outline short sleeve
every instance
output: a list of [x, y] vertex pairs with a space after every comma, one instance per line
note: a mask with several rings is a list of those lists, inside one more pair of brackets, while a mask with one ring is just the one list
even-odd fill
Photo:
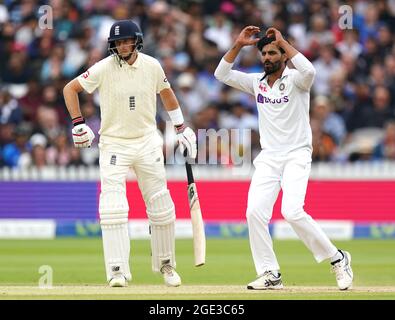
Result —
[[171, 87], [165, 74], [163, 69], [159, 63], [159, 61], [156, 66], [156, 73], [157, 77], [156, 82], [156, 93], [159, 94], [162, 90], [167, 89]]
[[77, 78], [83, 89], [89, 93], [91, 93], [100, 86], [104, 67], [102, 63], [98, 62], [91, 67], [85, 72], [83, 73], [79, 76]]

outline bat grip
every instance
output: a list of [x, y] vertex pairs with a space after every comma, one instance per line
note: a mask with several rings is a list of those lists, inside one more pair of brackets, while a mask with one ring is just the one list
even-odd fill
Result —
[[191, 165], [188, 163], [187, 158], [187, 151], [186, 149], [184, 150], [185, 164], [187, 176], [188, 184], [190, 184], [194, 183], [194, 178]]
[[194, 179], [191, 165], [190, 164], [186, 162], [185, 165], [187, 174], [188, 184], [190, 184], [194, 183]]

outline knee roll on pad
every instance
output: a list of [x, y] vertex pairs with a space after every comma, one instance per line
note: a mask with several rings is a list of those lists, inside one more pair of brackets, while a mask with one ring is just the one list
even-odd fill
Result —
[[147, 211], [148, 217], [150, 221], [150, 224], [155, 225], [166, 225], [170, 223], [175, 221], [175, 207], [168, 190], [162, 190], [155, 194], [148, 200], [147, 207]]
[[105, 225], [122, 224], [128, 222], [128, 217], [129, 207], [128, 202], [126, 196], [124, 192], [120, 190], [111, 190], [107, 191], [101, 192], [99, 205], [100, 221], [101, 225]]

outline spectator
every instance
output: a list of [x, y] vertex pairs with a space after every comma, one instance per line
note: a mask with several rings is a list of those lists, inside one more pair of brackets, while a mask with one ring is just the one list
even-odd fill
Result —
[[312, 130], [312, 144], [313, 148], [312, 157], [312, 161], [317, 162], [327, 162], [332, 160], [335, 154], [336, 148], [336, 144], [332, 136], [328, 134], [322, 129], [320, 120], [315, 119], [311, 119], [310, 123]]
[[231, 112], [222, 116], [220, 122], [220, 127], [230, 129], [249, 129], [258, 131], [258, 121], [257, 117], [251, 114], [242, 103], [238, 102], [233, 104], [231, 108]]
[[42, 81], [50, 81], [59, 79], [63, 77], [67, 78], [71, 78], [74, 74], [74, 69], [70, 62], [65, 61], [65, 54], [63, 46], [57, 45], [53, 50], [50, 55], [48, 59], [44, 61], [41, 71], [41, 77]]
[[341, 145], [346, 135], [346, 129], [345, 124], [343, 118], [334, 112], [333, 111], [333, 107], [329, 99], [325, 96], [318, 96], [313, 100], [312, 109], [312, 113], [311, 118], [316, 120], [319, 125], [324, 132], [332, 137], [336, 145]]
[[392, 121], [388, 121], [385, 125], [384, 139], [374, 148], [373, 153], [373, 159], [376, 160], [395, 160], [395, 120], [390, 120]]
[[19, 102], [21, 106], [24, 120], [34, 123], [36, 122], [36, 115], [38, 107], [42, 104], [43, 100], [42, 93], [42, 85], [38, 80], [34, 78], [30, 78], [27, 84], [27, 92], [24, 96], [19, 99]]
[[14, 133], [15, 137], [15, 141], [5, 145], [3, 149], [3, 160], [6, 166], [18, 168], [28, 167], [31, 163], [31, 146], [29, 142], [29, 138], [31, 133], [30, 125], [23, 123], [16, 127]]
[[329, 45], [325, 45], [321, 47], [319, 53], [320, 53], [319, 57], [313, 64], [316, 70], [316, 75], [315, 80], [313, 84], [313, 90], [316, 95], [329, 95], [329, 80], [332, 75], [340, 69], [341, 65], [339, 60], [335, 56], [333, 46]]
[[342, 55], [346, 53], [350, 54], [355, 58], [356, 58], [361, 54], [363, 50], [363, 46], [358, 42], [359, 35], [358, 34], [358, 30], [354, 29], [347, 29], [343, 31], [343, 40], [340, 42], [336, 44], [336, 48]]
[[231, 36], [232, 24], [227, 19], [226, 15], [223, 12], [219, 11], [208, 21], [208, 27], [204, 33], [205, 38], [210, 40], [216, 43], [221, 54], [227, 51], [231, 45], [231, 40], [232, 42]]
[[7, 66], [5, 68], [4, 72], [1, 77], [5, 83], [10, 84], [26, 84], [32, 75], [30, 67], [27, 63], [27, 59], [26, 48], [22, 44], [14, 43], [12, 44], [10, 55]]
[[30, 138], [30, 144], [32, 149], [31, 152], [31, 165], [35, 167], [40, 169], [46, 166], [47, 165], [46, 156], [46, 150], [47, 140], [46, 138], [43, 134], [37, 133]]
[[378, 19], [379, 19], [379, 12], [377, 7], [374, 2], [370, 2], [367, 6], [364, 13], [364, 22], [361, 26], [360, 33], [360, 40], [362, 44], [365, 44], [368, 38], [372, 38], [376, 39], [378, 38], [379, 28], [381, 24], [380, 23]]
[[391, 53], [392, 48], [393, 44], [393, 34], [392, 34], [390, 29], [387, 25], [383, 24], [381, 24], [378, 30], [378, 40], [377, 38], [379, 52], [384, 56], [390, 53]]
[[50, 165], [68, 166], [72, 161], [73, 154], [72, 149], [74, 148], [70, 143], [68, 139], [67, 133], [63, 130], [64, 131], [60, 131], [54, 140], [53, 144], [47, 149], [46, 155], [47, 163]]
[[362, 120], [362, 125], [365, 127], [376, 127], [383, 128], [384, 124], [390, 119], [394, 119], [394, 115], [393, 108], [391, 105], [390, 95], [389, 90], [383, 86], [379, 86], [374, 89], [373, 96], [373, 104], [371, 108], [365, 110]]
[[34, 131], [45, 134], [49, 141], [49, 143], [52, 143], [62, 129], [61, 125], [59, 122], [59, 116], [57, 112], [54, 108], [48, 106], [42, 105], [37, 109], [37, 126]]
[[11, 123], [16, 125], [20, 123], [22, 120], [22, 110], [17, 100], [12, 97], [6, 88], [1, 88], [0, 91], [0, 124], [4, 124]]
[[200, 92], [196, 85], [196, 79], [192, 73], [185, 72], [179, 75], [176, 82], [178, 89], [176, 93], [181, 105], [183, 106], [185, 111], [187, 112], [186, 116], [190, 118], [194, 116], [198, 112], [202, 110], [207, 104], [207, 101], [203, 92]]
[[334, 42], [334, 37], [332, 33], [328, 28], [327, 18], [321, 13], [317, 13], [312, 16], [310, 20], [311, 26], [311, 30], [307, 32], [307, 48], [308, 52], [306, 52], [309, 56], [314, 57], [317, 52], [319, 52], [320, 48], [323, 47], [333, 46]]

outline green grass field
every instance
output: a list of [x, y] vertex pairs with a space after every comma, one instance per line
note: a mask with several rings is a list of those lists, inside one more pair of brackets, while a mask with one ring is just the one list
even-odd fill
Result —
[[[247, 239], [208, 239], [206, 265], [198, 268], [193, 267], [192, 240], [177, 240], [177, 270], [182, 277], [183, 285], [177, 288], [164, 287], [161, 275], [152, 273], [151, 269], [149, 241], [135, 239], [131, 244], [131, 264], [133, 279], [127, 288], [107, 288], [105, 280], [101, 238], [89, 239], [62, 238], [54, 240], [0, 240], [0, 299], [186, 299], [373, 299], [395, 299], [395, 240], [371, 240], [335, 241], [336, 246], [352, 252], [352, 262], [355, 278], [353, 290], [337, 291], [335, 279], [327, 262], [317, 264], [310, 253], [300, 241], [275, 241], [274, 244], [281, 267], [285, 289], [280, 291], [252, 291], [246, 289], [246, 284], [255, 278], [255, 273]], [[53, 269], [53, 288], [43, 289], [38, 286], [40, 277], [39, 268], [45, 264]]]

